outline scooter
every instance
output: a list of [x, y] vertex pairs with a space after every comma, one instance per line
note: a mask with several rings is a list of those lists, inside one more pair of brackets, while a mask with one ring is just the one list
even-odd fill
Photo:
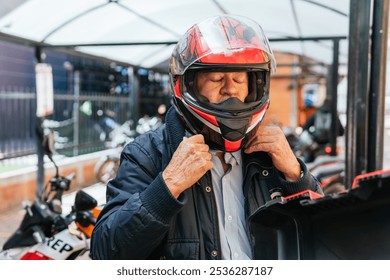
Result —
[[64, 260], [75, 259], [89, 250], [89, 242], [93, 228], [96, 222], [96, 218], [99, 213], [96, 200], [81, 189], [76, 194], [75, 201], [69, 214], [64, 214], [62, 210], [62, 197], [65, 191], [69, 190], [74, 174], [66, 176], [61, 176], [58, 171], [58, 167], [52, 157], [54, 146], [52, 141], [46, 140], [41, 142], [45, 144], [44, 151], [54, 165], [56, 170], [56, 174], [49, 181], [46, 185], [42, 194], [31, 203], [28, 201], [24, 203], [25, 215], [19, 227], [8, 239], [5, 243], [0, 254], [0, 259], [17, 260]]

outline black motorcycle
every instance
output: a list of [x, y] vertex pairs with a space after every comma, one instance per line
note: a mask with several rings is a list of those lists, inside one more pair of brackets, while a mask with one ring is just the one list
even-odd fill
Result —
[[325, 194], [337, 193], [345, 191], [345, 160], [338, 152], [336, 156], [331, 155], [332, 149], [327, 145], [321, 145], [315, 142], [308, 131], [304, 131], [300, 134], [294, 133], [296, 132], [290, 129], [285, 129], [284, 132], [291, 148], [296, 156], [304, 161], [308, 168], [308, 169], [319, 181]]
[[75, 175], [74, 173], [67, 176], [63, 176], [59, 174], [58, 167], [53, 159], [54, 146], [51, 133], [44, 136], [42, 143], [45, 153], [54, 165], [56, 170], [55, 174], [46, 184], [42, 192], [32, 203], [28, 201], [24, 203], [25, 214], [18, 228], [8, 239], [5, 243], [0, 254], [0, 259], [21, 260], [33, 259], [40, 260], [57, 259], [61, 260], [74, 259], [82, 255], [89, 250], [89, 240], [91, 232], [91, 227], [95, 226], [97, 215], [92, 211], [97, 208], [97, 201], [92, 197], [82, 190], [78, 191], [70, 213], [63, 213], [62, 204], [62, 199], [64, 192], [69, 191], [71, 183]]

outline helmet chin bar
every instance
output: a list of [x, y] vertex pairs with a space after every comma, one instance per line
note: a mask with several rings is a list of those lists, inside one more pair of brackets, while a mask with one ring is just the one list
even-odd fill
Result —
[[178, 98], [174, 98], [174, 103], [178, 112], [182, 117], [187, 129], [193, 134], [201, 134], [205, 137], [205, 142], [212, 149], [230, 152], [238, 151], [245, 143], [252, 130], [260, 123], [264, 116], [269, 104], [269, 102], [257, 113], [253, 115], [239, 118], [233, 118], [215, 117], [199, 110], [186, 103], [185, 101]]
[[247, 118], [239, 119], [217, 118], [217, 122], [218, 122], [222, 137], [226, 140], [228, 141], [232, 141], [234, 142], [244, 138], [247, 132], [248, 127], [251, 119], [251, 117], [245, 117]]
[[234, 152], [241, 149], [243, 141], [248, 131], [248, 127], [251, 121], [251, 117], [240, 119], [235, 119], [217, 118], [221, 132], [222, 137], [224, 141], [224, 150], [227, 152]]
[[[183, 111], [191, 114], [195, 118], [185, 118], [187, 122], [191, 119], [196, 121], [191, 125], [196, 131], [196, 132], [204, 135], [206, 144], [207, 144], [213, 149], [229, 152], [233, 152], [238, 150], [242, 147], [243, 141], [245, 137], [249, 130], [248, 128], [251, 121], [252, 117], [250, 116], [243, 118], [224, 118], [219, 117], [212, 119], [207, 120], [206, 118], [200, 116], [199, 113], [194, 112], [192, 106], [187, 106], [183, 104], [185, 109]], [[214, 125], [214, 123], [218, 125]]]

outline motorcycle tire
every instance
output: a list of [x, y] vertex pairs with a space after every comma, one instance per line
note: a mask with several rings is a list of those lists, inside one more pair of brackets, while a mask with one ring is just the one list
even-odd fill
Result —
[[119, 164], [120, 160], [119, 156], [109, 155], [98, 161], [96, 165], [95, 166], [94, 172], [96, 180], [104, 184], [107, 184], [110, 180], [114, 178], [116, 174], [119, 167]]

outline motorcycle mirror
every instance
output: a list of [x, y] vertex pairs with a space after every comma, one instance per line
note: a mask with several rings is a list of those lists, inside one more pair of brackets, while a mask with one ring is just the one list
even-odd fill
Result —
[[97, 206], [97, 202], [94, 198], [84, 191], [83, 190], [79, 190], [76, 195], [75, 200], [75, 207], [76, 211], [86, 211], [91, 210]]

